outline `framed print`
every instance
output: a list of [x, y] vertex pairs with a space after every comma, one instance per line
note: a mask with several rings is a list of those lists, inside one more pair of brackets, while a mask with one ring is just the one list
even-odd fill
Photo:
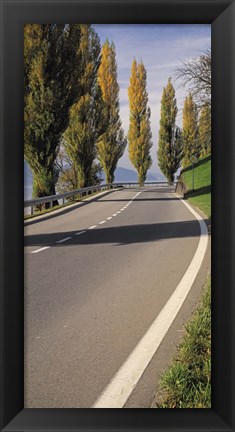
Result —
[[[80, 0], [37, 0], [29, 2], [21, 0], [1, 0], [1, 189], [1, 375], [1, 431], [73, 431], [136, 430], [177, 431], [186, 430], [201, 431], [234, 431], [234, 425], [234, 280], [234, 84], [235, 71], [234, 66], [235, 44], [234, 36], [235, 10], [235, 0], [164, 0], [113, 0]], [[173, 24], [211, 24], [212, 96], [212, 225], [213, 229], [212, 250], [212, 407], [205, 409], [128, 409], [121, 409], [62, 408], [38, 407], [32, 404], [34, 394], [27, 408], [24, 399], [24, 327], [26, 319], [24, 315], [24, 257], [23, 253], [24, 237], [23, 229], [24, 171], [24, 26], [28, 24], [92, 24], [96, 26], [110, 24], [132, 25]], [[65, 341], [68, 324], [64, 321], [63, 328]], [[43, 287], [38, 284], [37, 296]], [[51, 285], [53, 290], [53, 278], [57, 276], [52, 274]], [[197, 157], [193, 156], [192, 162], [196, 163]], [[37, 370], [41, 375], [40, 364]], [[66, 238], [56, 242], [62, 243]], [[100, 242], [106, 243], [103, 237]], [[41, 246], [46, 249], [46, 243]]]

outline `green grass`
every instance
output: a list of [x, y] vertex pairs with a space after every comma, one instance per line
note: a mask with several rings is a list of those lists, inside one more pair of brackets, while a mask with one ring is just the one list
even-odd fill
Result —
[[44, 208], [40, 211], [34, 211], [34, 214], [32, 215], [26, 215], [24, 216], [24, 220], [26, 220], [34, 218], [38, 216], [50, 213], [56, 210], [64, 208], [69, 206], [72, 204], [73, 204], [85, 201], [89, 198], [90, 198], [96, 195], [101, 192], [95, 192], [92, 194], [90, 194], [83, 198], [78, 198], [70, 201], [64, 204], [58, 205], [51, 208], [46, 209]]
[[181, 178], [185, 184], [187, 188], [184, 198], [188, 200], [191, 204], [198, 208], [211, 220], [211, 156], [207, 156], [200, 159], [195, 165], [194, 170], [194, 190], [192, 190], [192, 166], [187, 167], [181, 171]]
[[[211, 408], [211, 279], [209, 278], [205, 285], [201, 304], [188, 324], [185, 327], [185, 335], [178, 349], [176, 357], [161, 378], [159, 391], [156, 400], [155, 408]], [[181, 172], [180, 178], [186, 186], [186, 192], [184, 196], [191, 204], [198, 208], [211, 220], [211, 156], [207, 156], [199, 159], [194, 168], [194, 190], [192, 190], [192, 166], [184, 168]]]
[[154, 408], [211, 408], [211, 280], [209, 276], [205, 286], [201, 303], [190, 321], [185, 327], [185, 335], [178, 349], [176, 357], [172, 363], [162, 376], [160, 383], [160, 395]]
[[72, 201], [71, 201], [64, 204], [58, 205], [55, 206], [47, 209], [45, 208], [40, 211], [34, 211], [34, 214], [32, 215], [26, 215], [24, 216], [24, 220], [31, 219], [41, 215], [47, 214], [59, 209], [64, 208], [70, 206], [70, 205], [75, 203], [83, 201], [81, 199], [77, 199]]

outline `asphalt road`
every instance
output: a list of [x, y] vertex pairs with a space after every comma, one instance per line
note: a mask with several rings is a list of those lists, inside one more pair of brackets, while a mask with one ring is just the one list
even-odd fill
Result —
[[[103, 194], [97, 199], [86, 204], [66, 209], [55, 215], [44, 216], [37, 220], [28, 221], [25, 225], [25, 408], [73, 408], [91, 407], [123, 364], [164, 306], [185, 273], [197, 249], [200, 233], [199, 223], [185, 206], [172, 193], [172, 188], [154, 189], [134, 189], [113, 191]], [[210, 257], [208, 252], [188, 298], [138, 384], [124, 407], [149, 407], [154, 396], [159, 375], [170, 359], [181, 336], [182, 323], [190, 315], [198, 300], [202, 284], [210, 265]]]

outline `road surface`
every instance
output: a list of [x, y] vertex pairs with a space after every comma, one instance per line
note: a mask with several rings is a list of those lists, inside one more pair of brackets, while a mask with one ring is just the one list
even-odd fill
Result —
[[[50, 214], [25, 222], [25, 408], [75, 408], [92, 407], [120, 369], [161, 311], [187, 271], [199, 244], [200, 228], [198, 221], [180, 200], [172, 193], [172, 188], [125, 189], [104, 193], [88, 203], [68, 208], [54, 215]], [[122, 407], [149, 407], [153, 399], [160, 374], [169, 361], [182, 334], [182, 324], [190, 315], [198, 300], [210, 263], [209, 252], [207, 251], [200, 271], [184, 304], [155, 354]]]

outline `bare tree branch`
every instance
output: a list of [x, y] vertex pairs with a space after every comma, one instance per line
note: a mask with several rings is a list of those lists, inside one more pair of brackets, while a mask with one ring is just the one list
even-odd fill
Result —
[[180, 80], [181, 86], [188, 90], [192, 95], [200, 110], [201, 106], [211, 106], [211, 51], [209, 48], [207, 51], [198, 57], [194, 58], [182, 63], [182, 65], [176, 69], [176, 80]]

